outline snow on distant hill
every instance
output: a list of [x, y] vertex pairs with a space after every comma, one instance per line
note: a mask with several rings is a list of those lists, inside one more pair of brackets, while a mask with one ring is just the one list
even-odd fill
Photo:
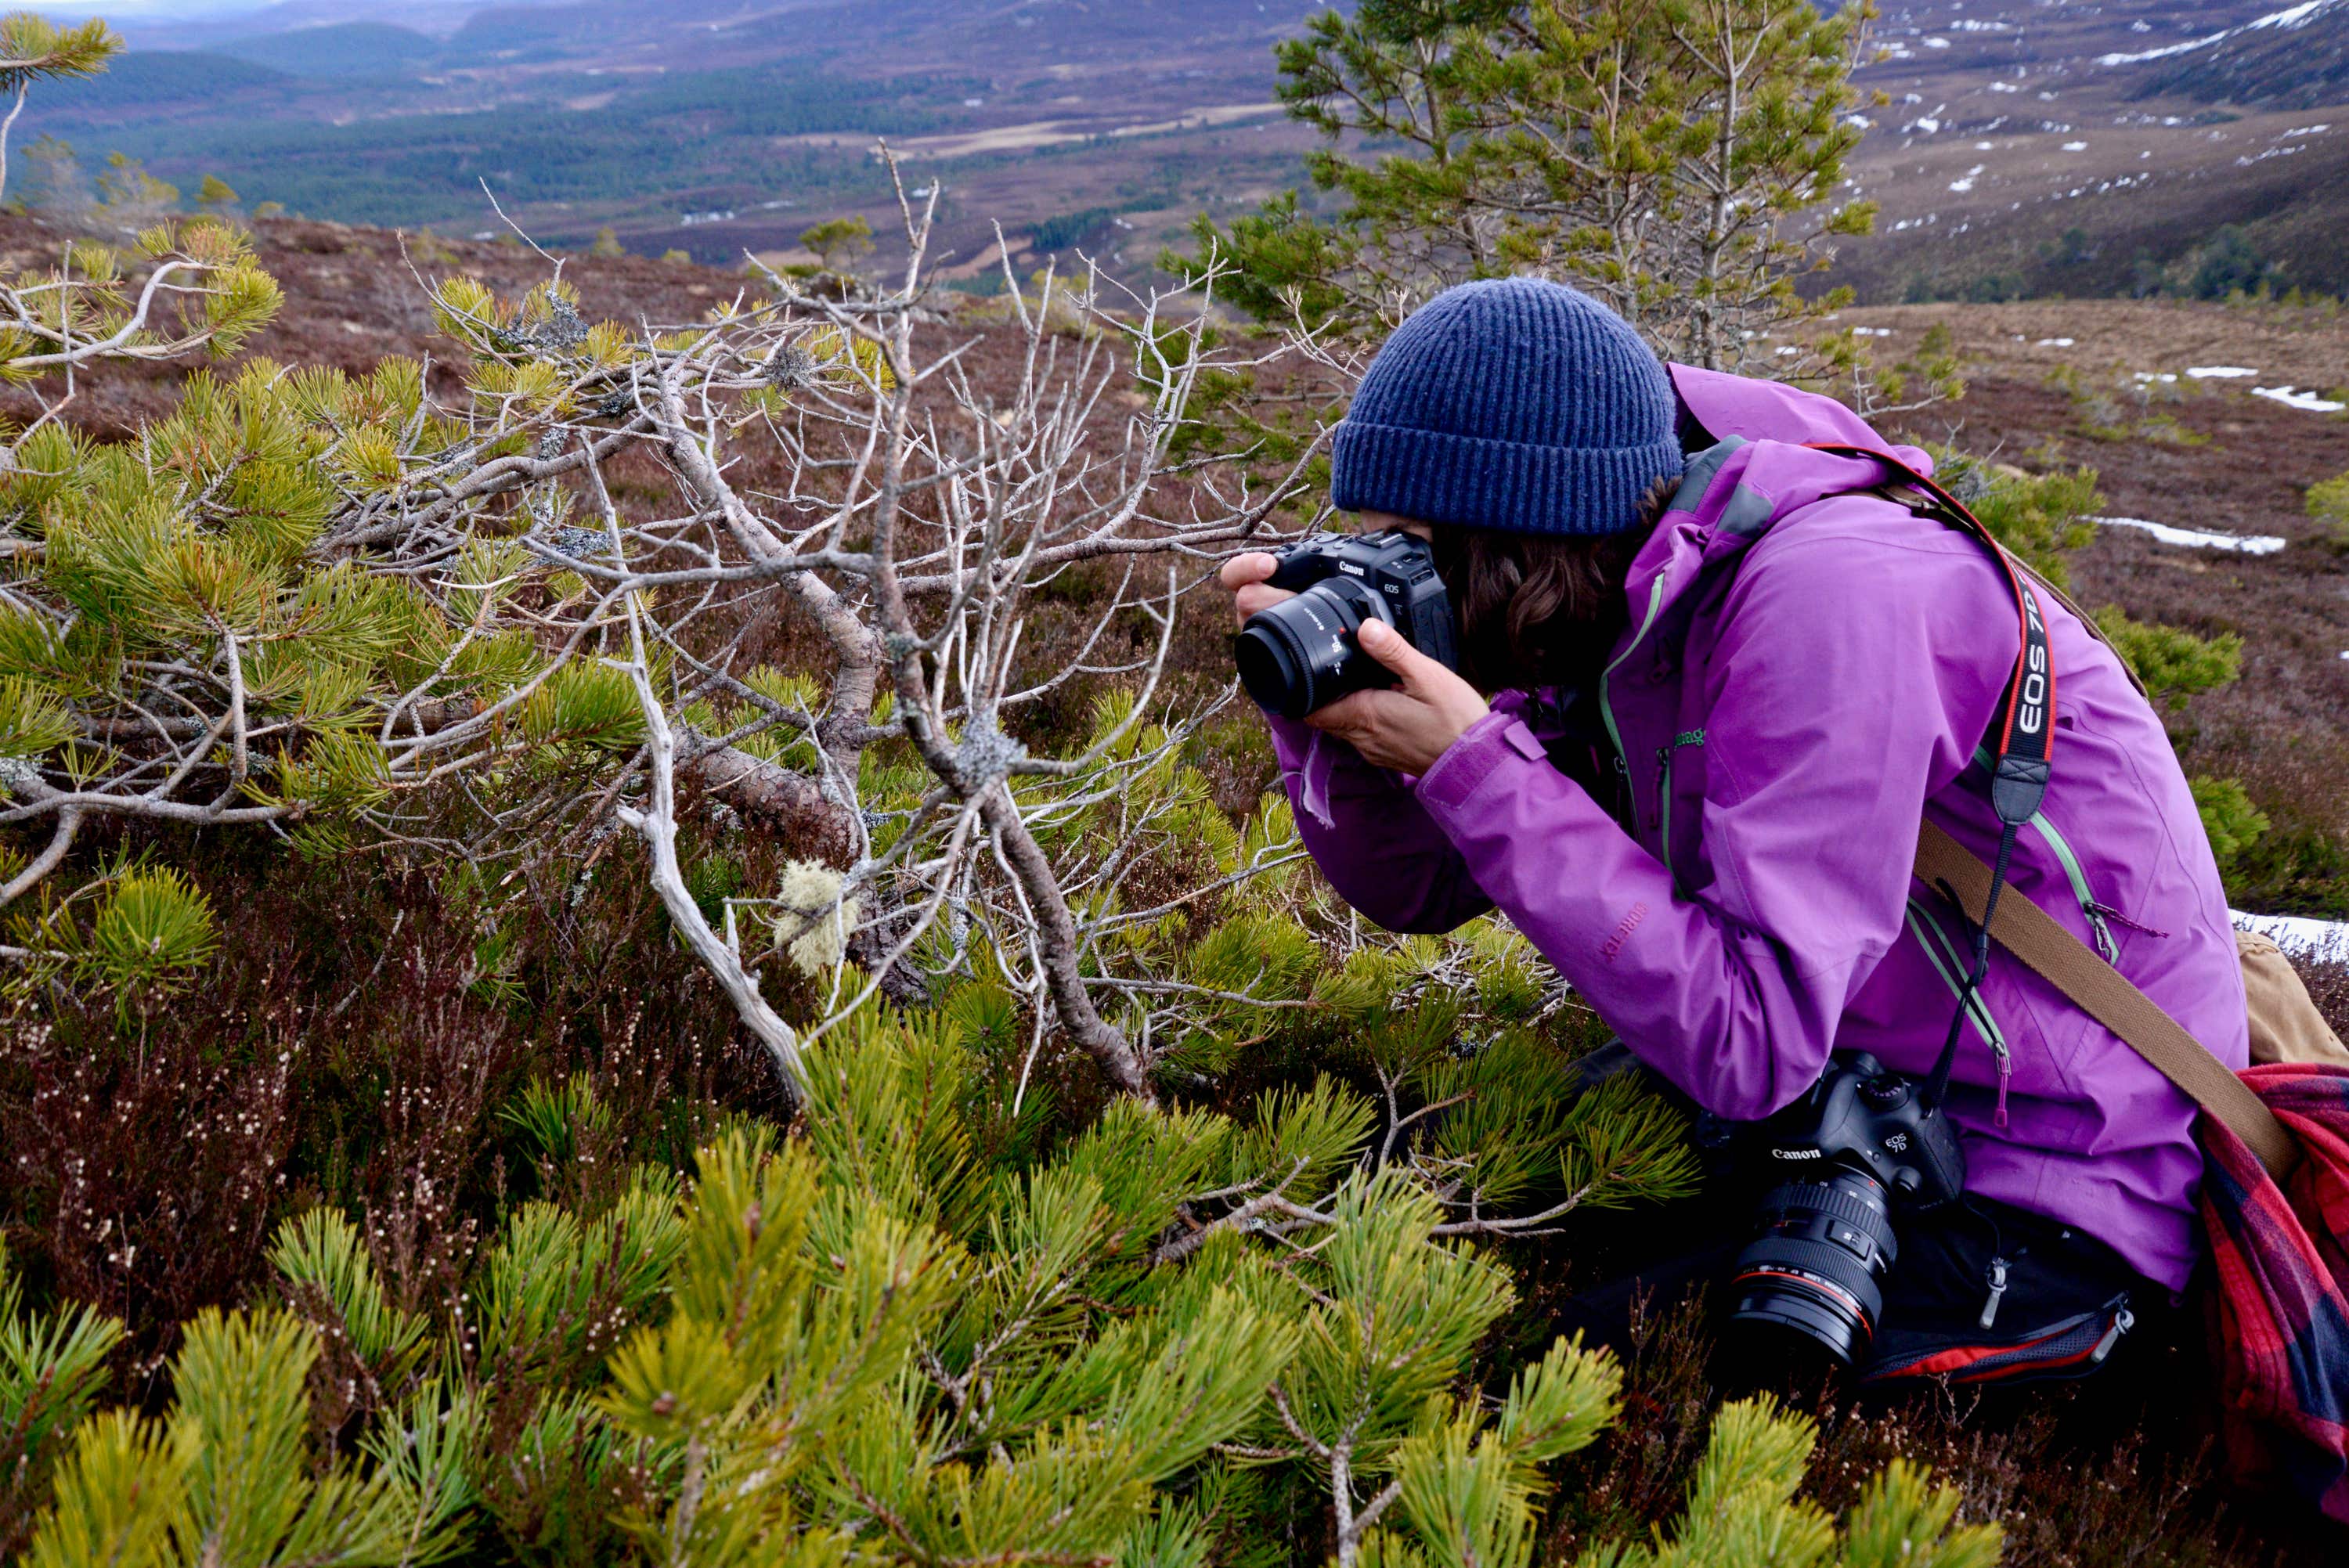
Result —
[[2240, 25], [2147, 50], [2110, 52], [2096, 58], [2098, 66], [2129, 71], [2140, 77], [2133, 92], [2137, 98], [2173, 94], [2202, 100], [2282, 108], [2304, 108], [2349, 100], [2349, 0], [2303, 0], [2301, 4], [2263, 15]]
[[2180, 43], [2137, 53], [2109, 53], [2098, 57], [2097, 64], [2111, 67], [2148, 61], [2211, 48], [2251, 33], [2268, 31], [2295, 31], [2320, 20], [2324, 12], [2338, 8], [2341, 0], [2306, 0], [2302, 4], [2263, 15], [2248, 23]]

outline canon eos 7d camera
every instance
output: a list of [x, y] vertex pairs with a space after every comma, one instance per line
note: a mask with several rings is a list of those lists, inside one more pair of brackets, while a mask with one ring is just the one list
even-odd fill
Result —
[[1783, 1180], [1764, 1199], [1757, 1216], [1758, 1236], [1740, 1253], [1731, 1271], [1734, 1326], [1751, 1339], [1812, 1342], [1847, 1366], [1865, 1361], [1882, 1308], [1880, 1282], [1897, 1260], [1893, 1210], [1923, 1211], [1956, 1198], [1964, 1184], [1965, 1162], [1957, 1130], [1939, 1105], [1929, 1103], [1919, 1080], [1887, 1069], [1864, 1052], [1837, 1052], [1813, 1090], [1764, 1121], [1734, 1133], [1748, 1169], [1758, 1166]]
[[1356, 690], [1394, 684], [1390, 671], [1361, 650], [1356, 633], [1366, 620], [1383, 620], [1421, 653], [1449, 667], [1456, 667], [1454, 617], [1427, 542], [1397, 529], [1364, 535], [1323, 532], [1273, 553], [1279, 563], [1268, 584], [1297, 594], [1250, 617], [1234, 640], [1235, 657], [1245, 689], [1262, 706], [1287, 717], [1299, 717]]

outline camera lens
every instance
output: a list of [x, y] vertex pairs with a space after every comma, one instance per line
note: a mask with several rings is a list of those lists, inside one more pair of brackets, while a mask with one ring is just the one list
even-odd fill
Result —
[[1787, 1183], [1770, 1192], [1758, 1214], [1762, 1233], [1741, 1253], [1730, 1274], [1735, 1303], [1731, 1320], [1742, 1334], [1817, 1346], [1845, 1366], [1865, 1358], [1882, 1307], [1879, 1282], [1897, 1256], [1897, 1246], [1883, 1189], [1867, 1175], [1839, 1169], [1818, 1181]]
[[1384, 667], [1361, 653], [1355, 634], [1365, 619], [1387, 619], [1375, 593], [1360, 583], [1340, 576], [1324, 581], [1250, 617], [1234, 641], [1235, 660], [1245, 688], [1262, 706], [1287, 717], [1300, 717], [1355, 690], [1385, 682]]

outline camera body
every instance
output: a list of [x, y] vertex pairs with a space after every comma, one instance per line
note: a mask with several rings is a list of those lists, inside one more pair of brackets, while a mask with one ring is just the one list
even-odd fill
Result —
[[1786, 1178], [1815, 1180], [1837, 1168], [1868, 1176], [1909, 1209], [1930, 1209], [1956, 1197], [1963, 1186], [1966, 1164], [1956, 1130], [1941, 1109], [1925, 1105], [1918, 1080], [1887, 1069], [1865, 1052], [1835, 1052], [1824, 1075], [1806, 1095], [1758, 1125], [1759, 1160]]
[[1427, 542], [1398, 529], [1363, 535], [1323, 531], [1274, 552], [1278, 564], [1268, 584], [1298, 594], [1251, 617], [1234, 641], [1235, 656], [1245, 687], [1260, 705], [1287, 717], [1299, 717], [1357, 690], [1393, 684], [1386, 668], [1361, 650], [1357, 634], [1366, 619], [1384, 620], [1417, 650], [1450, 668], [1457, 666], [1455, 618]]
[[1917, 1080], [1886, 1068], [1865, 1052], [1836, 1052], [1823, 1076], [1804, 1097], [1736, 1136], [1747, 1167], [1760, 1167], [1777, 1180], [1757, 1211], [1755, 1236], [1732, 1267], [1733, 1326], [1786, 1342], [1807, 1343], [1848, 1366], [1863, 1359], [1882, 1309], [1880, 1282], [1898, 1260], [1894, 1210], [1922, 1212], [1955, 1199], [1964, 1187], [1965, 1161], [1958, 1132], [1940, 1105], [1928, 1103]]

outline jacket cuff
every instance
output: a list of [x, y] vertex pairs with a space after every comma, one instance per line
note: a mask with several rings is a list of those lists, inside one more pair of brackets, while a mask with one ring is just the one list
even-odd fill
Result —
[[1512, 759], [1547, 762], [1547, 751], [1522, 719], [1510, 712], [1492, 711], [1464, 730], [1417, 782], [1416, 798], [1441, 822], [1445, 812], [1464, 806], [1495, 770]]
[[1259, 712], [1268, 727], [1278, 766], [1285, 772], [1300, 771], [1311, 758], [1319, 733], [1300, 719], [1288, 718], [1269, 709], [1259, 707]]

